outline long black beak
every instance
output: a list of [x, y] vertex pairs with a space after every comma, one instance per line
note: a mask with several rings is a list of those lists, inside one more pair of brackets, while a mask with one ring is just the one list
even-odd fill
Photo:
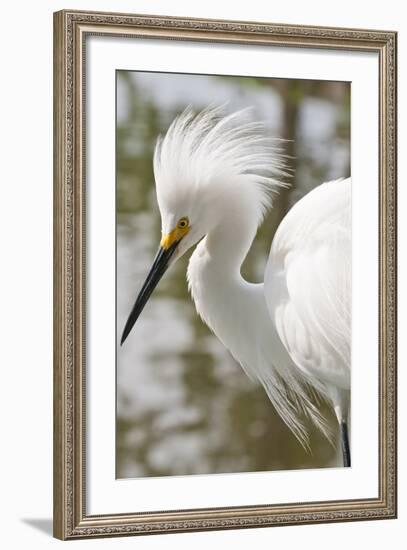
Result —
[[131, 331], [134, 325], [155, 288], [167, 269], [171, 258], [173, 255], [180, 241], [175, 241], [167, 250], [160, 246], [149, 273], [143, 286], [142, 287], [125, 325], [121, 339], [120, 345], [122, 345]]

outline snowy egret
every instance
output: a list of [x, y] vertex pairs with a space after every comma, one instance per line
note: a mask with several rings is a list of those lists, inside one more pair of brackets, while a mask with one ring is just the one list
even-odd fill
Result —
[[123, 344], [153, 291], [166, 270], [192, 246], [197, 245], [190, 259], [187, 272], [188, 285], [199, 315], [236, 359], [250, 377], [260, 381], [276, 410], [301, 443], [309, 448], [305, 417], [309, 417], [329, 440], [333, 435], [318, 407], [318, 394], [332, 406], [338, 420], [344, 466], [350, 466], [348, 423], [350, 400], [350, 352], [351, 180], [347, 179], [323, 183], [307, 194], [292, 207], [281, 222], [274, 237], [265, 273], [264, 284], [249, 283], [241, 277], [240, 269], [275, 193], [284, 184], [285, 160], [278, 147], [279, 141], [268, 137], [262, 124], [247, 119], [247, 109], [224, 116], [219, 108], [210, 107], [196, 114], [189, 108], [173, 121], [164, 138], [159, 137], [154, 154], [154, 170], [157, 198], [162, 220], [162, 236], [158, 253], [126, 323], [121, 340]]

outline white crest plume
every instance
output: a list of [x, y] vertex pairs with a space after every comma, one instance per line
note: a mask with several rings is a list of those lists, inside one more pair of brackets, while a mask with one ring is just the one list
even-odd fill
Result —
[[285, 163], [285, 158], [279, 146], [283, 140], [267, 136], [267, 129], [263, 123], [250, 120], [249, 114], [251, 107], [225, 115], [222, 107], [211, 106], [196, 114], [189, 106], [173, 121], [164, 137], [159, 136], [154, 155], [154, 171], [159, 204], [170, 205], [187, 194], [193, 196], [204, 186], [206, 196], [211, 195], [215, 198], [219, 197], [225, 185], [250, 185], [250, 198], [258, 203], [258, 224], [262, 221], [265, 212], [270, 205], [272, 194], [280, 188], [288, 185], [280, 180], [289, 175]]

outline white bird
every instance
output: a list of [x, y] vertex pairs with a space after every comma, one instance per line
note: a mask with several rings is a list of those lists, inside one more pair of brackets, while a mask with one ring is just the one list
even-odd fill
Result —
[[272, 206], [273, 195], [281, 186], [287, 171], [278, 140], [268, 138], [263, 124], [247, 120], [247, 109], [225, 116], [219, 108], [210, 107], [195, 115], [189, 107], [173, 121], [164, 138], [158, 137], [154, 155], [154, 170], [157, 198], [162, 220], [162, 238], [156, 258], [126, 323], [121, 340], [122, 345], [166, 269], [193, 246], [197, 245], [189, 261], [187, 276], [189, 287], [197, 312], [251, 378], [259, 380], [280, 416], [304, 446], [309, 447], [305, 417], [309, 417], [327, 437], [331, 438], [329, 427], [319, 410], [316, 395], [322, 396], [334, 409], [339, 425], [344, 466], [350, 466], [348, 419], [350, 402], [351, 200], [351, 180], [347, 179], [328, 182], [316, 187], [293, 206], [281, 222], [273, 239], [263, 284], [249, 283], [241, 275], [241, 267], [267, 210]]

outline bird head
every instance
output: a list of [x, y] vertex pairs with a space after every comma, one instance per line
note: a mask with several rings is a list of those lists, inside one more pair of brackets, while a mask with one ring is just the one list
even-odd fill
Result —
[[145, 282], [142, 287], [125, 326], [121, 340], [121, 345], [127, 337], [157, 284], [169, 266], [224, 220], [225, 215], [233, 216], [233, 208], [229, 207], [237, 200], [250, 212], [256, 227], [260, 224], [271, 201], [272, 192], [284, 185], [279, 178], [286, 175], [284, 158], [276, 144], [276, 140], [267, 137], [263, 124], [248, 120], [248, 108], [225, 116], [220, 108], [209, 107], [196, 115], [189, 107], [173, 121], [164, 137], [158, 138], [154, 154], [154, 172], [158, 205], [160, 210], [162, 226], [162, 235], [158, 252]]

